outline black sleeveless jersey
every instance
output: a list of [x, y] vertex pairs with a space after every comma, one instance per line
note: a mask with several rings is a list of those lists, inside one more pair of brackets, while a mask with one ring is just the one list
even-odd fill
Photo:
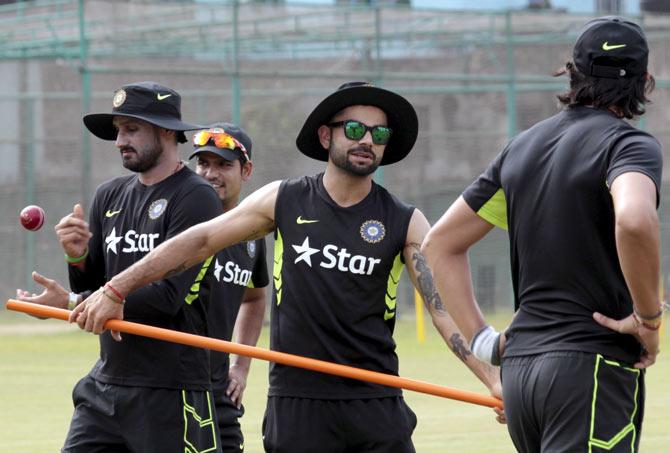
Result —
[[[207, 301], [208, 315], [209, 336], [227, 341], [231, 340], [235, 323], [246, 288], [262, 288], [267, 286], [269, 282], [267, 267], [265, 238], [257, 240], [239, 243], [222, 250], [214, 256], [202, 286], [199, 290], [199, 297]], [[229, 368], [229, 354], [210, 350], [211, 362], [211, 375], [213, 387], [217, 389], [226, 388]]]
[[[221, 204], [215, 191], [205, 180], [186, 167], [155, 185], [144, 186], [135, 175], [121, 177], [102, 184], [97, 190], [92, 204], [89, 223], [92, 236], [89, 242], [89, 252], [84, 273], [74, 266], [69, 266], [71, 288], [75, 291], [96, 290], [115, 275], [126, 269], [163, 242], [191, 226], [213, 218], [221, 212]], [[113, 340], [108, 330], [100, 335], [100, 358], [91, 372], [92, 377], [102, 382], [119, 385], [203, 390], [210, 388], [209, 355], [206, 350], [124, 333], [123, 340], [119, 342]], [[145, 286], [127, 295], [124, 313], [124, 320], [202, 335], [207, 335], [206, 308], [203, 301], [190, 297], [189, 290], [204, 275], [203, 264], [199, 264], [175, 276]]]
[[[271, 348], [275, 350], [385, 373], [398, 375], [398, 361], [392, 336], [396, 312], [396, 290], [403, 267], [402, 253], [414, 208], [401, 202], [374, 182], [370, 193], [358, 204], [345, 208], [336, 204], [326, 192], [321, 175], [285, 181], [279, 187], [275, 210], [274, 288], [271, 321]], [[273, 363], [270, 369], [270, 395], [330, 399], [372, 398], [399, 395], [401, 390]]]

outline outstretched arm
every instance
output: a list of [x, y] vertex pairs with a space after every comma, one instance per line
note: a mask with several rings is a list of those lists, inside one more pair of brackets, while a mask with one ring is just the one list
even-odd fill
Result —
[[411, 280], [420, 293], [429, 311], [434, 325], [452, 351], [489, 389], [494, 396], [500, 397], [501, 393], [499, 372], [498, 368], [477, 359], [470, 350], [468, 343], [450, 315], [443, 303], [437, 288], [430, 268], [422, 250], [421, 245], [430, 228], [430, 225], [421, 211], [415, 210], [410, 223], [404, 255]]
[[[265, 186], [247, 197], [239, 206], [224, 214], [211, 220], [194, 226], [163, 243], [139, 261], [115, 276], [108, 283], [108, 289], [101, 288], [74, 310], [69, 318], [71, 322], [77, 322], [83, 329], [98, 334], [102, 332], [104, 324], [108, 319], [123, 319], [123, 305], [117, 299], [149, 283], [175, 275], [191, 267], [224, 248], [242, 241], [255, 239], [263, 237], [274, 229], [274, 209], [280, 182], [276, 181]], [[116, 340], [121, 338], [115, 334]]]

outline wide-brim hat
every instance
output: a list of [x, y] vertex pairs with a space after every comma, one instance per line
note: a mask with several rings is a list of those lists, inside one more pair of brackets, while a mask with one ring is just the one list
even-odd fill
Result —
[[403, 97], [391, 91], [377, 87], [367, 82], [349, 82], [342, 85], [333, 93], [320, 102], [307, 118], [296, 140], [297, 147], [304, 154], [312, 158], [323, 161], [328, 161], [328, 150], [322, 147], [317, 132], [320, 126], [328, 124], [335, 114], [347, 107], [355, 105], [365, 105], [377, 107], [384, 111], [387, 117], [388, 125], [393, 131], [390, 140], [386, 146], [380, 165], [388, 165], [402, 160], [411, 150], [415, 144], [418, 133], [418, 120], [416, 112], [412, 105]]
[[181, 97], [175, 90], [151, 81], [147, 81], [124, 85], [115, 92], [112, 102], [112, 112], [88, 114], [83, 117], [83, 121], [88, 130], [96, 136], [104, 140], [116, 140], [117, 131], [113, 124], [113, 117], [118, 116], [130, 117], [143, 120], [161, 128], [176, 131], [178, 142], [183, 144], [187, 141], [184, 131], [202, 129], [204, 126], [187, 123], [181, 120]]
[[[207, 126], [206, 130], [222, 130], [227, 134], [233, 137], [243, 145], [246, 150], [246, 158], [251, 159], [251, 155], [252, 143], [251, 139], [245, 131], [236, 124], [223, 122], [224, 123], [215, 123]], [[245, 158], [244, 152], [238, 148], [233, 149], [223, 148], [219, 148], [209, 141], [207, 144], [200, 146], [195, 146], [194, 152], [188, 157], [191, 159], [202, 152], [210, 152], [228, 161], [232, 161]]]
[[624, 18], [613, 16], [605, 16], [588, 21], [582, 29], [573, 49], [573, 60], [578, 69], [585, 75], [603, 78], [619, 78], [630, 77], [644, 74], [647, 70], [649, 49], [644, 32], [639, 25]]

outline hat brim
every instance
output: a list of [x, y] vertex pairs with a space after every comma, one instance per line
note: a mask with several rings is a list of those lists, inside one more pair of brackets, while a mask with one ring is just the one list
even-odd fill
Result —
[[239, 154], [233, 150], [228, 149], [224, 149], [209, 145], [205, 145], [194, 150], [194, 152], [189, 156], [189, 160], [199, 154], [204, 152], [208, 152], [216, 155], [228, 161], [232, 161], [245, 158], [241, 151]]
[[83, 121], [88, 130], [98, 138], [112, 141], [117, 139], [117, 131], [113, 124], [114, 117], [120, 116], [134, 118], [142, 120], [162, 128], [178, 132], [178, 139], [179, 143], [185, 143], [187, 140], [183, 132], [193, 130], [203, 129], [205, 126], [186, 123], [173, 117], [166, 117], [151, 115], [120, 113], [98, 113], [94, 114], [88, 114], [83, 117]]
[[410, 152], [416, 141], [418, 133], [418, 119], [414, 108], [405, 98], [391, 91], [371, 86], [357, 86], [336, 91], [326, 98], [314, 109], [305, 122], [296, 140], [297, 147], [304, 154], [312, 158], [322, 161], [328, 161], [328, 152], [320, 143], [317, 130], [322, 125], [326, 125], [335, 114], [347, 107], [355, 105], [368, 105], [378, 107], [386, 113], [389, 127], [393, 130], [391, 139], [387, 145], [380, 165], [387, 165], [400, 161]]

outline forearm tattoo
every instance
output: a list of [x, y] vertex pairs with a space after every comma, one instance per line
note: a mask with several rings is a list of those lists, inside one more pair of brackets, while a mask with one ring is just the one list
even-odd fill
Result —
[[178, 274], [182, 272], [187, 269], [186, 262], [183, 262], [173, 269], [169, 271], [164, 275], [163, 279], [169, 278]]
[[448, 343], [453, 352], [461, 361], [466, 362], [468, 356], [472, 354], [472, 353], [466, 345], [463, 340], [459, 333], [453, 333], [449, 339]]
[[420, 245], [413, 243], [409, 245], [415, 249], [412, 255], [416, 276], [418, 286], [425, 303], [430, 310], [431, 306], [437, 314], [443, 316], [448, 314], [435, 287], [431, 272], [424, 257], [420, 252]]

